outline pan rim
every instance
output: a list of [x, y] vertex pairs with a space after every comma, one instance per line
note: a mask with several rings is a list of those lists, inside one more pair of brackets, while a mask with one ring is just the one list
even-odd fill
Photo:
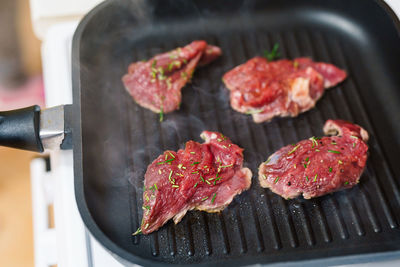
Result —
[[[96, 240], [114, 257], [126, 264], [133, 263], [145, 266], [151, 265], [154, 266], [175, 265], [173, 263], [161, 262], [156, 259], [152, 260], [138, 256], [122, 248], [110, 239], [99, 227], [92, 216], [87, 205], [84, 192], [83, 175], [82, 148], [81, 90], [80, 77], [80, 41], [86, 26], [97, 13], [115, 1], [116, 0], [105, 0], [90, 11], [80, 22], [74, 34], [72, 44], [72, 62], [78, 63], [72, 65], [73, 107], [74, 105], [73, 114], [74, 118], [73, 122], [73, 146], [74, 168], [74, 180], [75, 198], [79, 212], [85, 227]], [[317, 265], [322, 263], [327, 264], [343, 264], [351, 262], [363, 263], [364, 262], [384, 260], [390, 258], [394, 259], [400, 257], [400, 250], [383, 252], [359, 254], [357, 255], [339, 256], [292, 262], [272, 262], [272, 264], [291, 264], [295, 265], [306, 264]], [[400, 36], [400, 20], [388, 4], [383, 0], [371, 0], [377, 3], [390, 18], [396, 29], [398, 35]], [[260, 258], [249, 259], [241, 258], [227, 261], [221, 260], [212, 264], [238, 266], [244, 264], [266, 263]], [[203, 266], [210, 265], [206, 262], [201, 263], [195, 263], [191, 265]]]

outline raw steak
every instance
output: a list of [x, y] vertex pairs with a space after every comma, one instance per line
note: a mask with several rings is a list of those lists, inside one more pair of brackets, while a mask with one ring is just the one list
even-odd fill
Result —
[[136, 62], [129, 65], [128, 69], [128, 73], [123, 76], [122, 79], [126, 89], [138, 104], [157, 113], [166, 113], [171, 112], [179, 108], [181, 101], [181, 89], [189, 82], [196, 67], [207, 64], [214, 60], [221, 55], [221, 51], [219, 47], [209, 45], [204, 41], [194, 41], [191, 43], [181, 48], [157, 55], [147, 61]]
[[305, 199], [316, 197], [345, 188], [350, 188], [357, 184], [366, 164], [368, 147], [366, 143], [368, 139], [368, 134], [364, 129], [357, 125], [340, 120], [329, 120], [325, 123], [324, 130], [324, 134], [338, 134], [335, 136], [328, 136], [320, 138], [312, 138], [301, 141], [297, 144], [285, 146], [270, 156], [268, 160], [259, 166], [259, 181], [261, 186], [265, 188], [269, 188], [275, 193], [287, 199], [296, 197], [302, 194]]
[[323, 95], [325, 89], [336, 85], [346, 78], [346, 73], [340, 69], [331, 64], [315, 62], [308, 58], [297, 58], [293, 60], [284, 59], [270, 62], [266, 59], [261, 57], [255, 57], [245, 63], [234, 68], [223, 76], [223, 80], [226, 86], [230, 91], [230, 100], [232, 108], [236, 111], [252, 115], [254, 121], [258, 123], [271, 120], [274, 116], [290, 116], [295, 117], [300, 113], [308, 110], [315, 106], [317, 100]]
[[172, 218], [176, 224], [183, 218], [187, 211], [195, 209], [210, 212], [218, 212], [222, 210], [232, 201], [235, 196], [250, 187], [252, 174], [248, 168], [243, 168], [243, 149], [233, 143], [226, 137], [220, 133], [204, 131], [201, 136], [205, 141], [204, 145], [193, 141], [188, 141], [185, 148], [178, 151], [166, 151], [150, 164], [145, 174], [143, 200], [143, 219], [140, 228], [137, 233], [149, 234], [159, 228]]

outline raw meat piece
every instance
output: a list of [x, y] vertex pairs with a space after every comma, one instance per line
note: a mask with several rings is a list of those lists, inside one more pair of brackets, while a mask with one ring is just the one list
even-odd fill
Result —
[[338, 134], [335, 136], [328, 136], [320, 138], [312, 138], [301, 141], [297, 144], [285, 146], [270, 156], [268, 160], [259, 166], [259, 181], [261, 186], [265, 188], [269, 188], [275, 193], [287, 199], [296, 197], [302, 194], [305, 199], [321, 196], [345, 188], [350, 188], [357, 184], [366, 164], [368, 147], [366, 143], [368, 139], [368, 134], [364, 129], [357, 125], [341, 120], [329, 120], [325, 123], [324, 130], [324, 134]]
[[300, 113], [308, 110], [312, 108], [323, 94], [325, 89], [336, 85], [345, 79], [347, 75], [344, 71], [331, 64], [315, 62], [308, 58], [297, 58], [293, 60], [284, 59], [270, 62], [266, 59], [261, 57], [255, 57], [245, 63], [234, 68], [223, 76], [223, 80], [226, 86], [230, 91], [230, 100], [232, 108], [237, 111], [242, 113], [251, 114], [254, 121], [258, 123], [271, 120], [274, 116], [290, 116], [295, 117]]
[[122, 79], [126, 89], [138, 104], [157, 113], [166, 113], [171, 112], [179, 108], [181, 101], [181, 89], [189, 82], [196, 67], [208, 64], [221, 55], [221, 49], [215, 46], [209, 45], [204, 41], [194, 41], [187, 46], [164, 53], [155, 56], [148, 61], [131, 63], [128, 69], [128, 73], [123, 76]]
[[143, 219], [140, 228], [137, 233], [149, 234], [159, 228], [172, 218], [176, 224], [183, 218], [187, 211], [195, 209], [210, 212], [217, 212], [222, 210], [232, 201], [235, 196], [250, 187], [252, 174], [248, 168], [243, 168], [243, 149], [233, 143], [226, 137], [220, 133], [204, 131], [201, 136], [205, 141], [204, 145], [193, 141], [188, 141], [185, 148], [178, 151], [166, 151], [149, 165], [145, 175], [143, 199]]

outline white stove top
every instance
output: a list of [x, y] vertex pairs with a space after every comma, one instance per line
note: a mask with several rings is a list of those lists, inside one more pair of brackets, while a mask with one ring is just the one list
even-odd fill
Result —
[[[46, 172], [45, 161], [41, 159], [34, 159], [31, 164], [31, 172], [33, 207], [35, 262], [35, 267], [46, 267], [56, 264], [60, 267], [121, 267], [122, 265], [111, 256], [88, 232], [84, 226], [77, 208], [74, 194], [73, 163], [72, 151], [56, 151], [50, 153], [51, 165], [51, 172]], [[71, 64], [71, 47], [72, 37], [78, 23], [77, 21], [59, 23], [52, 26], [46, 32], [42, 46], [42, 55], [46, 100], [46, 106], [53, 106], [72, 103]], [[365, 264], [361, 266], [400, 266], [400, 259], [383, 262]], [[49, 205], [54, 204], [55, 228], [48, 228]], [[400, 0], [385, 0], [399, 16], [400, 14]], [[352, 267], [362, 264], [356, 264]]]

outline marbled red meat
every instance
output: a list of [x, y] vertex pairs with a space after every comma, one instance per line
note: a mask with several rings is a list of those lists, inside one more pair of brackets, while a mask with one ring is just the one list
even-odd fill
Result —
[[233, 143], [226, 137], [220, 133], [204, 131], [201, 136], [206, 142], [202, 144], [193, 141], [188, 141], [185, 148], [178, 151], [166, 151], [150, 164], [145, 174], [143, 200], [143, 218], [140, 231], [145, 234], [149, 234], [159, 228], [172, 218], [176, 224], [181, 220], [188, 210], [196, 209], [211, 212], [217, 212], [222, 210], [232, 201], [235, 196], [250, 187], [252, 174], [248, 168], [243, 168], [243, 149]]
[[242, 113], [251, 114], [254, 121], [258, 123], [271, 120], [274, 116], [296, 116], [300, 113], [311, 109], [319, 98], [323, 95], [325, 89], [336, 85], [345, 79], [347, 75], [344, 71], [331, 64], [315, 62], [308, 58], [297, 58], [293, 60], [284, 59], [270, 62], [266, 59], [261, 57], [255, 57], [245, 63], [234, 68], [223, 76], [223, 80], [226, 86], [230, 91], [230, 100], [232, 108], [237, 111]]
[[171, 112], [179, 108], [181, 101], [181, 89], [189, 82], [196, 67], [207, 64], [214, 60], [221, 55], [221, 49], [215, 46], [209, 45], [204, 41], [194, 41], [191, 43], [181, 48], [157, 55], [147, 61], [136, 62], [129, 65], [128, 69], [128, 73], [123, 76], [122, 80], [126, 89], [138, 104], [157, 113], [166, 113]]
[[345, 188], [350, 188], [357, 184], [366, 164], [368, 147], [366, 143], [368, 139], [368, 134], [364, 129], [357, 125], [341, 120], [329, 120], [325, 123], [324, 130], [324, 134], [336, 134], [336, 136], [327, 136], [320, 138], [312, 138], [301, 141], [297, 144], [285, 146], [270, 156], [268, 160], [259, 166], [259, 181], [261, 186], [265, 188], [269, 188], [274, 192], [287, 199], [296, 197], [302, 194], [305, 199], [321, 196]]

